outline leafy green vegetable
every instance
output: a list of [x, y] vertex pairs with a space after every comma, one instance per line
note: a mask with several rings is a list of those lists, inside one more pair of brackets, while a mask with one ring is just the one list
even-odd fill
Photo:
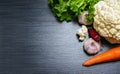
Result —
[[72, 20], [72, 19], [77, 17], [82, 14], [83, 11], [88, 11], [89, 14], [88, 14], [87, 18], [86, 18], [89, 23], [92, 19], [93, 21], [94, 13], [94, 5], [100, 0], [48, 0], [48, 2], [52, 10], [52, 11], [58, 19], [60, 21], [64, 21], [64, 20], [68, 21]]

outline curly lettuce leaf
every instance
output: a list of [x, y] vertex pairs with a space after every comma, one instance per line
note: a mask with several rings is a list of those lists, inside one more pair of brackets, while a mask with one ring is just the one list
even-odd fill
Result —
[[93, 20], [94, 14], [94, 5], [100, 0], [48, 0], [48, 2], [51, 7], [52, 11], [59, 21], [65, 21], [63, 20], [68, 21], [69, 21], [77, 17], [81, 14], [82, 14], [83, 11], [88, 11], [89, 13], [89, 14], [86, 19], [87, 19], [88, 22], [92, 20]]

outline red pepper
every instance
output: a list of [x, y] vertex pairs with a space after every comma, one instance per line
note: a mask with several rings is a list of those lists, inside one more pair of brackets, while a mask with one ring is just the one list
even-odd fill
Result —
[[102, 38], [100, 36], [94, 29], [90, 28], [89, 30], [88, 28], [89, 34], [94, 40], [98, 41]]

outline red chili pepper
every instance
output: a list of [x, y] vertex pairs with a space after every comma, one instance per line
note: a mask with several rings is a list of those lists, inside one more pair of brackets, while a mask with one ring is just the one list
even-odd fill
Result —
[[102, 38], [100, 36], [94, 29], [90, 28], [91, 29], [88, 29], [90, 35], [94, 40], [98, 41]]

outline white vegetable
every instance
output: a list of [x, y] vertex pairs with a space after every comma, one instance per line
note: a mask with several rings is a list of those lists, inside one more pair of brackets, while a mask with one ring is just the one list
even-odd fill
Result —
[[94, 7], [95, 7], [95, 11], [94, 15], [95, 13], [94, 22], [94, 27], [97, 32], [103, 37], [111, 43], [113, 44], [116, 43], [120, 43], [120, 0], [103, 0], [105, 1], [101, 1], [97, 3]]
[[99, 52], [100, 50], [100, 44], [91, 38], [89, 38], [89, 39], [85, 41], [84, 46], [84, 50], [89, 54], [95, 54]]
[[90, 25], [94, 22], [92, 21], [88, 23], [86, 19], [87, 14], [88, 16], [88, 11], [84, 11], [78, 18], [78, 22], [81, 24], [86, 25]]
[[82, 42], [85, 38], [87, 34], [88, 30], [86, 26], [82, 25], [82, 27], [77, 31], [77, 35], [79, 35], [79, 40], [82, 40]]

